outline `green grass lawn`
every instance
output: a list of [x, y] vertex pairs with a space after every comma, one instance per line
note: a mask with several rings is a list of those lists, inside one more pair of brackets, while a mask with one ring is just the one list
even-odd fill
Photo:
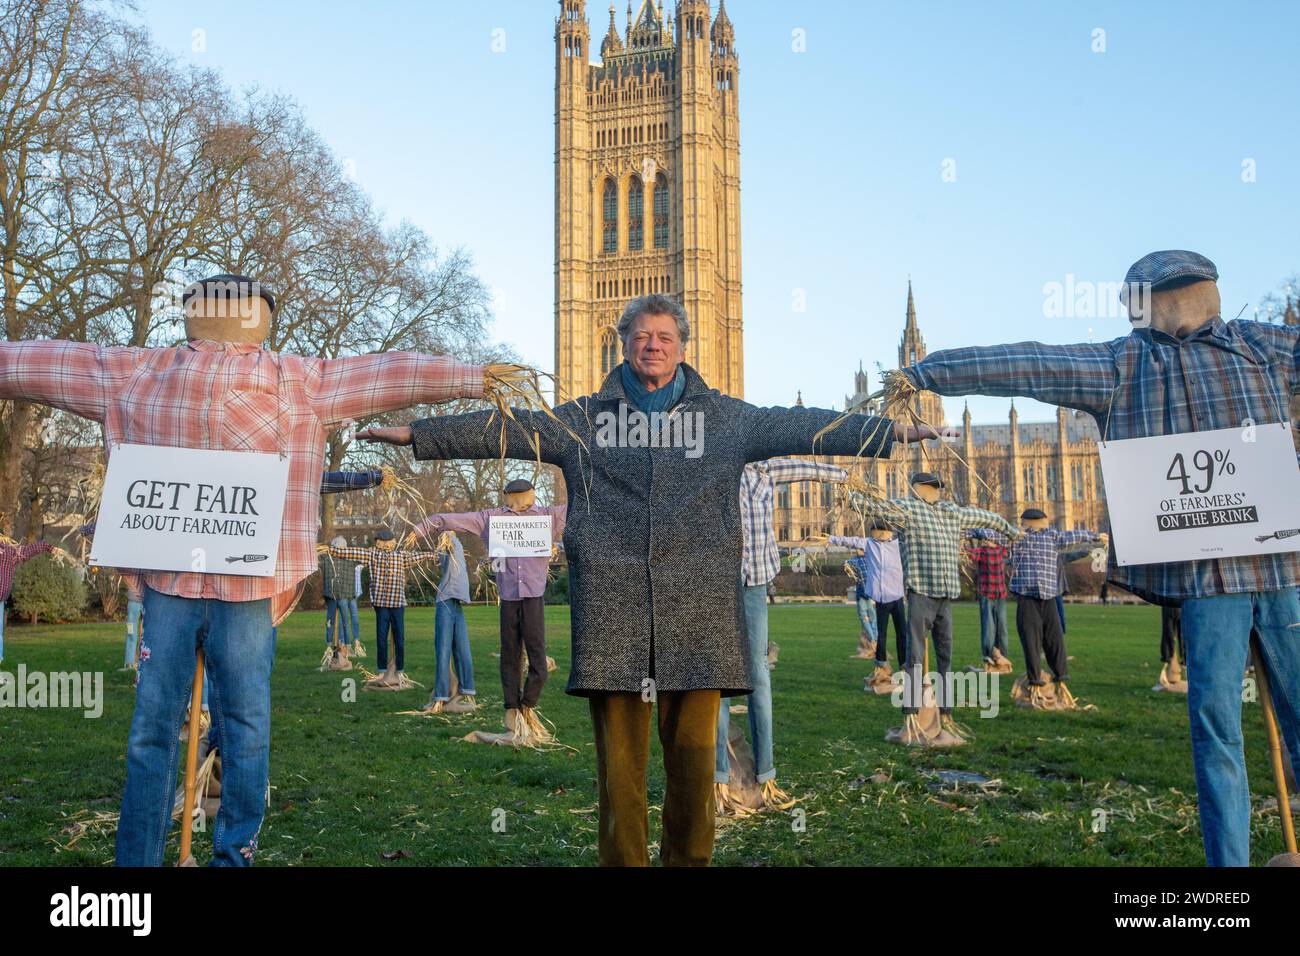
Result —
[[[771, 609], [770, 632], [782, 651], [773, 675], [777, 780], [801, 800], [796, 811], [766, 814], [719, 827], [715, 864], [1070, 865], [1202, 865], [1184, 696], [1150, 692], [1158, 673], [1159, 613], [1151, 607], [1069, 607], [1073, 692], [1098, 709], [1073, 713], [1038, 713], [1013, 706], [1005, 678], [997, 718], [958, 713], [976, 737], [964, 750], [916, 752], [882, 742], [886, 729], [900, 721], [888, 697], [863, 695], [868, 662], [851, 659], [857, 636], [856, 614], [849, 606], [778, 606]], [[424, 703], [433, 670], [433, 610], [413, 607], [407, 614], [407, 667], [427, 687], [400, 694], [357, 691], [355, 703], [342, 700], [349, 674], [318, 673], [324, 615], [299, 611], [281, 628], [273, 683], [272, 798], [259, 841], [260, 865], [587, 865], [595, 863], [594, 755], [585, 700], [562, 694], [569, 652], [567, 607], [546, 609], [551, 653], [559, 662], [540, 704], [566, 748], [540, 752], [466, 744], [456, 739], [474, 728], [500, 728], [495, 607], [472, 607], [467, 611], [482, 708], [475, 715], [421, 718], [393, 714]], [[124, 750], [134, 697], [130, 674], [119, 672], [122, 624], [9, 628], [4, 669], [104, 671], [105, 705], [99, 720], [68, 710], [0, 710], [0, 861], [7, 865], [110, 863], [113, 830], [88, 834], [64, 850], [66, 817], [81, 809], [116, 811], [125, 776]], [[1246, 706], [1246, 747], [1255, 807], [1253, 861], [1261, 864], [1281, 849], [1277, 815], [1259, 810], [1272, 791], [1259, 704]], [[956, 665], [978, 661], [977, 608], [956, 607]], [[984, 788], [943, 786], [933, 774], [940, 770], [972, 770], [1000, 782]], [[652, 838], [658, 831], [663, 776], [656, 743], [650, 766]], [[195, 853], [206, 863], [211, 840], [198, 833]], [[1106, 811], [1105, 832], [1092, 832], [1097, 810]], [[373, 613], [362, 610], [363, 635], [373, 632]], [[380, 855], [401, 850], [410, 855], [388, 863]]]

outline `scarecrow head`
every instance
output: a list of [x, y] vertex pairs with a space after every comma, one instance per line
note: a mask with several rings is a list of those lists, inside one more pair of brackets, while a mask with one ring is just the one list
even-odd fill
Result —
[[535, 504], [535, 489], [531, 482], [524, 479], [515, 479], [508, 483], [503, 490], [505, 506], [508, 510], [517, 513], [525, 512]]
[[1150, 327], [1178, 337], [1190, 334], [1221, 313], [1220, 295], [1217, 285], [1218, 274], [1216, 265], [1205, 256], [1187, 250], [1165, 250], [1151, 253], [1141, 258], [1130, 267], [1120, 291], [1120, 298], [1128, 310], [1130, 320], [1136, 327]]
[[397, 545], [397, 541], [395, 535], [390, 531], [386, 529], [380, 531], [376, 536], [374, 545], [376, 549], [383, 551], [390, 551], [395, 549]]
[[255, 280], [241, 275], [221, 274], [193, 283], [182, 295], [187, 339], [255, 345], [261, 345], [269, 335], [271, 318], [275, 305], [274, 296]]
[[1046, 514], [1042, 510], [1034, 508], [1029, 508], [1022, 512], [1021, 517], [1022, 527], [1027, 531], [1042, 531], [1047, 529], [1049, 525], [1049, 520]]
[[940, 499], [943, 486], [942, 478], [928, 472], [915, 472], [910, 479], [910, 483], [913, 493], [922, 500], [928, 503], [935, 503]]
[[879, 541], [888, 541], [892, 539], [894, 535], [892, 528], [882, 520], [877, 520], [872, 523], [868, 530], [868, 536]]

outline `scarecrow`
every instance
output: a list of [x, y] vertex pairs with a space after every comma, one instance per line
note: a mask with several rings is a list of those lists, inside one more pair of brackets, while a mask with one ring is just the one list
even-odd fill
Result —
[[[352, 654], [362, 655], [357, 604], [361, 584], [360, 567], [358, 563], [321, 554], [319, 559], [326, 616], [325, 639], [326, 647], [319, 667], [320, 671], [335, 671], [352, 670]], [[324, 472], [320, 489], [322, 494], [338, 494], [378, 487], [391, 488], [394, 482], [391, 469], [383, 468], [359, 472], [341, 471]], [[336, 535], [330, 544], [344, 548], [348, 544], [342, 535]]]
[[[1134, 328], [1115, 340], [1059, 346], [1033, 342], [934, 351], [918, 364], [891, 374], [885, 385], [892, 400], [902, 400], [920, 388], [947, 395], [1025, 396], [1092, 414], [1105, 441], [1225, 429], [1289, 427], [1288, 400], [1300, 390], [1300, 328], [1221, 317], [1217, 269], [1207, 257], [1184, 250], [1165, 250], [1146, 255], [1131, 266], [1121, 289]], [[1157, 604], [1181, 604], [1181, 625], [1187, 652], [1188, 703], [1200, 822], [1208, 864], [1218, 866], [1249, 864], [1250, 805], [1241, 729], [1241, 684], [1254, 624], [1268, 669], [1281, 733], [1294, 763], [1300, 762], [1300, 652], [1292, 625], [1300, 619], [1300, 556], [1295, 551], [1120, 566], [1110, 563], [1109, 578], [1119, 587]]]
[[907, 634], [904, 575], [899, 543], [889, 525], [881, 519], [872, 519], [865, 537], [831, 535], [827, 540], [829, 545], [852, 548], [860, 553], [850, 564], [856, 563], [859, 589], [874, 603], [876, 642], [873, 652], [875, 667], [866, 687], [876, 693], [890, 693], [893, 688], [893, 678], [888, 661], [887, 647], [888, 629], [892, 618], [895, 631], [897, 661], [901, 669], [905, 665]]
[[473, 512], [432, 514], [415, 527], [413, 537], [427, 537], [449, 530], [477, 535], [489, 548], [495, 518], [499, 527], [507, 524], [499, 519], [527, 516], [549, 519], [551, 552], [543, 556], [505, 556], [493, 558], [499, 597], [500, 649], [500, 676], [505, 714], [505, 734], [471, 734], [472, 742], [517, 744], [548, 743], [553, 739], [535, 711], [548, 675], [543, 597], [555, 545], [564, 530], [567, 506], [537, 506], [535, 488], [531, 482], [521, 478], [510, 481], [503, 489], [503, 506]]
[[435, 645], [436, 667], [434, 686], [429, 702], [423, 709], [424, 713], [461, 713], [474, 711], [477, 707], [473, 665], [463, 605], [470, 602], [469, 582], [464, 549], [455, 532], [446, 530], [439, 538], [436, 550], [440, 555], [440, 578], [437, 590], [435, 621]]
[[38, 555], [52, 550], [52, 545], [44, 541], [21, 544], [7, 538], [0, 538], [0, 663], [4, 660], [4, 630], [7, 601], [11, 592], [14, 574], [19, 565]]
[[875, 603], [870, 597], [865, 585], [868, 568], [863, 551], [843, 563], [843, 571], [853, 581], [855, 605], [859, 617], [860, 629], [857, 651], [852, 657], [865, 660], [875, 660], [877, 635]]
[[980, 612], [980, 629], [983, 670], [989, 673], [1010, 674], [1014, 666], [1006, 655], [1008, 650], [1006, 607], [1008, 561], [1010, 554], [1009, 543], [999, 535], [990, 535], [985, 538], [977, 538], [967, 546], [966, 552], [975, 567], [975, 583]]
[[[1041, 509], [1029, 508], [1021, 513], [1023, 533], [1012, 547], [1010, 591], [1017, 596], [1016, 624], [1025, 659], [1026, 674], [1013, 685], [1012, 696], [1019, 704], [1037, 709], [1076, 710], [1079, 706], [1067, 687], [1068, 662], [1057, 600], [1062, 591], [1061, 550], [1092, 541], [1108, 542], [1107, 534], [1086, 530], [1060, 531], [1050, 526], [1049, 518]], [[1044, 652], [1053, 677], [1052, 687], [1048, 688], [1040, 670]], [[985, 541], [992, 537], [987, 532], [975, 531], [972, 536]]]
[[300, 357], [264, 349], [276, 303], [270, 292], [246, 276], [218, 275], [191, 285], [182, 296], [187, 342], [175, 348], [103, 347], [79, 341], [0, 341], [0, 398], [43, 403], [102, 423], [110, 471], [118, 443], [210, 450], [232, 455], [245, 452], [280, 453], [289, 465], [275, 573], [264, 577], [223, 574], [216, 570], [144, 570], [144, 613], [150, 623], [149, 658], [143, 659], [127, 750], [127, 773], [115, 858], [119, 865], [161, 865], [179, 756], [174, 744], [201, 649], [211, 673], [214, 712], [225, 729], [223, 799], [214, 834], [214, 865], [250, 865], [264, 811], [270, 739], [269, 679], [274, 651], [272, 627], [292, 610], [306, 578], [318, 569], [312, 550], [318, 527], [319, 486], [328, 429], [344, 422], [422, 404], [520, 390], [536, 376], [518, 368], [464, 365], [443, 356], [396, 352], [328, 360]]
[[[776, 649], [768, 640], [767, 588], [781, 569], [773, 516], [776, 485], [807, 481], [843, 484], [849, 477], [847, 470], [834, 466], [789, 458], [777, 458], [748, 464], [742, 471], [738, 501], [742, 532], [741, 580], [745, 630], [748, 646], [749, 677], [754, 689], [745, 697], [755, 776], [763, 809], [786, 810], [795, 802], [776, 784], [773, 741], [771, 671]], [[725, 699], [719, 707], [715, 754], [715, 801], [719, 815], [730, 816], [753, 809], [739, 798], [745, 791], [732, 776], [730, 763], [736, 749], [730, 740], [730, 707]]]
[[[907, 595], [907, 617], [911, 630], [903, 683], [903, 725], [886, 734], [887, 741], [919, 746], [956, 746], [965, 744], [968, 734], [952, 717], [953, 702], [949, 700], [952, 641], [951, 602], [960, 596], [960, 551], [963, 532], [975, 529], [992, 529], [1017, 538], [1018, 531], [998, 514], [942, 499], [943, 480], [930, 472], [915, 472], [909, 481], [914, 498], [883, 499], [862, 498], [862, 511], [898, 529]], [[929, 690], [924, 683], [927, 658], [927, 635], [933, 639], [937, 672], [936, 715], [927, 706]]]
[[[370, 585], [369, 596], [376, 615], [376, 662], [381, 673], [366, 681], [365, 688], [375, 690], [405, 690], [417, 685], [404, 672], [406, 588], [407, 572], [418, 565], [438, 559], [437, 552], [398, 549], [396, 537], [391, 531], [384, 529], [377, 533], [371, 547], [322, 546], [321, 551], [333, 558], [355, 563], [367, 569]], [[390, 661], [388, 642], [391, 634], [394, 653]]]

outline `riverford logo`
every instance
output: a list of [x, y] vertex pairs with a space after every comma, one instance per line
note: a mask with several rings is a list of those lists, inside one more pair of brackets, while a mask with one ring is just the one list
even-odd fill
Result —
[[151, 931], [151, 893], [81, 893], [78, 886], [73, 885], [69, 893], [58, 893], [51, 897], [50, 925], [59, 928], [104, 927], [130, 927], [135, 937], [148, 936]]

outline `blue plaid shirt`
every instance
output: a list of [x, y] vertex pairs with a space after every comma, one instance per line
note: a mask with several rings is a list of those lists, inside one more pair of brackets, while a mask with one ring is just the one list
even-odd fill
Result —
[[[1224, 322], [1218, 317], [1182, 340], [1157, 330], [1141, 328], [1111, 342], [1053, 346], [1034, 342], [938, 351], [903, 372], [917, 387], [945, 395], [1025, 396], [1093, 414], [1104, 440], [1138, 438], [1244, 426], [1249, 420], [1257, 424], [1286, 422], [1289, 398], [1300, 390], [1297, 361], [1300, 350], [1300, 329], [1249, 321]], [[1109, 578], [1122, 587], [1157, 604], [1216, 594], [1268, 591], [1300, 585], [1300, 555], [1286, 553], [1119, 567], [1112, 562]]]
[[[1050, 527], [1041, 531], [1025, 530], [1022, 536], [1011, 545], [1011, 576], [1009, 591], [1019, 596], [1043, 599], [1053, 599], [1064, 591], [1061, 555], [1062, 549], [1098, 539], [1098, 534], [1090, 530], [1062, 531]], [[1005, 545], [1007, 539], [996, 533], [980, 529], [970, 532], [970, 536]]]
[[743, 532], [742, 580], [745, 586], [764, 586], [775, 578], [781, 567], [773, 524], [775, 484], [802, 481], [824, 481], [840, 483], [847, 479], [847, 471], [838, 467], [790, 458], [776, 458], [747, 464], [742, 473], [739, 496], [740, 515]]

